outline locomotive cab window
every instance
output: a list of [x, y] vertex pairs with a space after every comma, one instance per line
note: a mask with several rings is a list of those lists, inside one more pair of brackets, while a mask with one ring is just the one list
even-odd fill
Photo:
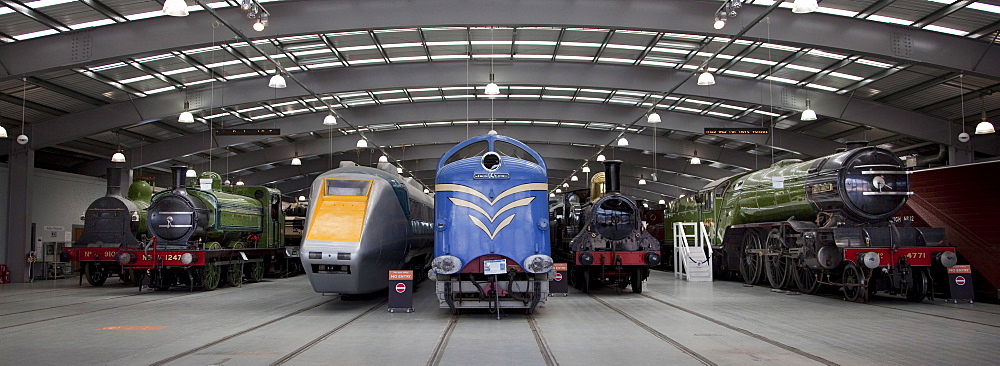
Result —
[[337, 179], [326, 179], [326, 195], [349, 196], [367, 196], [371, 184], [371, 180], [359, 180]]
[[494, 144], [494, 150], [499, 154], [503, 156], [507, 156], [512, 157], [519, 159], [528, 161], [534, 164], [539, 164], [535, 160], [533, 156], [525, 150], [515, 145], [502, 141], [496, 141]]
[[729, 182], [726, 182], [719, 185], [719, 186], [715, 188], [715, 197], [718, 198], [723, 198], [726, 190], [729, 186]]
[[445, 165], [464, 159], [474, 157], [481, 156], [490, 150], [487, 141], [477, 141], [479, 142], [472, 143], [458, 150], [447, 159]]

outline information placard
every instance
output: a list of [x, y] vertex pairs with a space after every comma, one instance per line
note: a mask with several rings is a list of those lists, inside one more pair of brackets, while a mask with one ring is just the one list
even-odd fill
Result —
[[495, 275], [506, 274], [507, 268], [506, 259], [499, 259], [497, 260], [488, 260], [484, 261], [484, 274], [489, 275]]

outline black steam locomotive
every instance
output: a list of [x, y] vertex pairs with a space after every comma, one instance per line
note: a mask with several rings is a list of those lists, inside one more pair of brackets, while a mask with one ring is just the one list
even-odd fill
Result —
[[640, 208], [635, 200], [620, 193], [619, 172], [621, 161], [609, 160], [604, 162], [606, 173], [599, 173], [591, 179], [590, 198], [586, 198], [588, 190], [580, 190], [564, 193], [560, 200], [550, 209], [550, 216], [553, 239], [553, 253], [557, 260], [569, 263], [570, 282], [582, 291], [587, 292], [596, 285], [612, 285], [622, 289], [630, 285], [634, 293], [641, 293], [643, 281], [649, 276], [649, 268], [661, 264], [660, 243], [642, 227]]

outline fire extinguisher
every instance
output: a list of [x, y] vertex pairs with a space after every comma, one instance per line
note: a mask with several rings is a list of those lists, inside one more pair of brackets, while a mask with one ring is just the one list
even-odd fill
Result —
[[10, 273], [5, 264], [0, 264], [0, 284], [5, 284], [10, 282]]

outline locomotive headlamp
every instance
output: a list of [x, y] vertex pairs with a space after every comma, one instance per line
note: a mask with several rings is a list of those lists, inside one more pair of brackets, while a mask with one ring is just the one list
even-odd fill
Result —
[[589, 265], [593, 264], [594, 260], [594, 258], [592, 254], [588, 252], [581, 252], [578, 256], [578, 260], [579, 264], [584, 265]]
[[181, 263], [187, 265], [195, 262], [198, 258], [195, 254], [191, 253], [185, 253], [181, 255]]
[[646, 263], [650, 266], [655, 266], [660, 264], [661, 258], [659, 254], [654, 252], [648, 252], [644, 257]]
[[955, 253], [948, 251], [943, 251], [945, 252], [940, 252], [936, 254], [937, 261], [945, 267], [948, 268], [955, 266], [957, 263], [957, 257]]
[[136, 259], [135, 255], [130, 252], [121, 252], [117, 255], [117, 259], [119, 263], [124, 264], [129, 264], [134, 263], [135, 259]]
[[879, 254], [875, 252], [867, 252], [859, 255], [861, 263], [866, 267], [870, 269], [873, 269], [879, 266], [881, 260]]
[[432, 262], [432, 267], [437, 273], [442, 274], [453, 274], [458, 272], [462, 267], [462, 263], [460, 259], [454, 256], [448, 255], [444, 255], [435, 258]]
[[536, 254], [526, 258], [523, 264], [523, 268], [528, 272], [533, 273], [545, 273], [551, 271], [553, 267], [553, 261], [551, 257], [547, 255], [541, 254]]

